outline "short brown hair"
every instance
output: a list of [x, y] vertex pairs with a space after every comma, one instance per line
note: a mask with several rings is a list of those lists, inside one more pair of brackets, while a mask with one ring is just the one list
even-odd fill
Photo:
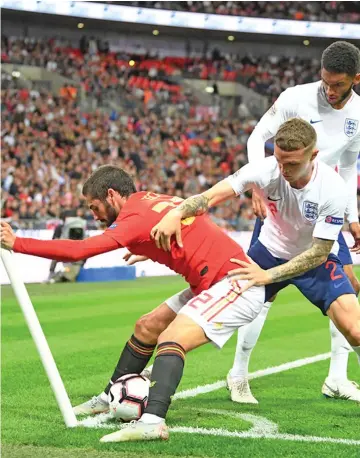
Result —
[[314, 149], [317, 141], [317, 137], [315, 129], [307, 122], [299, 118], [292, 118], [281, 125], [275, 137], [275, 144], [282, 150], [288, 152], [304, 149], [306, 153]]
[[82, 192], [84, 196], [88, 196], [94, 199], [98, 199], [102, 201], [106, 201], [107, 193], [110, 188], [115, 190], [123, 197], [127, 197], [136, 192], [136, 187], [130, 175], [120, 168], [109, 165], [103, 165], [98, 168], [86, 181], [83, 186]]

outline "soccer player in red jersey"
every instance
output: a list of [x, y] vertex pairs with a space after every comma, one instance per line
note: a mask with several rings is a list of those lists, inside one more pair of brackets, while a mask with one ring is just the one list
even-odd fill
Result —
[[231, 258], [247, 261], [247, 257], [241, 247], [212, 222], [206, 214], [182, 220], [181, 231], [184, 247], [180, 247], [173, 239], [169, 252], [158, 249], [150, 234], [151, 230], [167, 212], [182, 202], [180, 198], [146, 192], [137, 192], [130, 176], [121, 169], [111, 166], [103, 166], [96, 170], [84, 184], [83, 193], [96, 219], [105, 223], [109, 227], [103, 234], [83, 240], [56, 240], [44, 241], [31, 238], [17, 238], [7, 223], [1, 222], [1, 242], [3, 246], [16, 252], [68, 262], [77, 261], [126, 246], [133, 255], [149, 258], [167, 266], [184, 277], [191, 287], [167, 300], [150, 313], [140, 318], [136, 323], [134, 333], [126, 344], [110, 381], [103, 393], [74, 408], [76, 414], [100, 413], [108, 410], [107, 395], [112, 384], [121, 376], [130, 373], [141, 373], [152, 356], [159, 336], [175, 318], [180, 327], [179, 343], [166, 341], [159, 346], [155, 360], [169, 354], [177, 354], [176, 365], [167, 375], [176, 372], [176, 386], [168, 381], [163, 373], [160, 378], [155, 372], [157, 382], [153, 389], [153, 397], [162, 396], [162, 405], [170, 405], [171, 396], [176, 389], [182, 375], [185, 353], [210, 341], [221, 348], [236, 329], [252, 321], [259, 313], [263, 305], [265, 295], [263, 287], [254, 287], [240, 295], [239, 285], [231, 282], [227, 275], [234, 267]]

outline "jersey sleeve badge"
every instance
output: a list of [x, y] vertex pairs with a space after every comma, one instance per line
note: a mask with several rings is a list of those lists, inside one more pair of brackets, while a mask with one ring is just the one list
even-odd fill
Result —
[[325, 218], [325, 222], [329, 224], [337, 225], [341, 225], [341, 227], [344, 223], [344, 218], [332, 216], [328, 216]]

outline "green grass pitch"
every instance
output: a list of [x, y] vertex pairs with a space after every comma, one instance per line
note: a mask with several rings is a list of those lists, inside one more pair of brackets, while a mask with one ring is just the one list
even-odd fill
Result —
[[[251, 423], [235, 414], [249, 414], [264, 417], [278, 426], [279, 433], [326, 438], [324, 442], [307, 442], [276, 439], [227, 437], [223, 435], [193, 434], [173, 432], [168, 442], [101, 444], [98, 440], [111, 430], [82, 428], [66, 429], [20, 309], [10, 287], [2, 287], [2, 457], [101, 458], [120, 456], [126, 458], [147, 458], [159, 454], [162, 458], [179, 457], [333, 457], [360, 457], [360, 446], [341, 443], [331, 443], [329, 439], [360, 440], [360, 406], [352, 402], [328, 400], [321, 396], [321, 387], [328, 370], [329, 360], [252, 380], [252, 389], [259, 402], [259, 406], [241, 406], [232, 404], [225, 388], [192, 398], [174, 400], [168, 418], [168, 425], [242, 432], [250, 431]], [[73, 405], [84, 401], [104, 388], [118, 359], [120, 351], [131, 334], [136, 319], [185, 286], [179, 277], [144, 278], [131, 282], [60, 285], [29, 285], [28, 290]], [[292, 287], [280, 294], [270, 313], [259, 342], [253, 353], [250, 370], [255, 371], [295, 360], [328, 352], [330, 347], [328, 321]], [[236, 340], [234, 336], [221, 352], [208, 345], [188, 355], [180, 391], [224, 379], [232, 363]], [[359, 381], [359, 368], [354, 354], [350, 354], [349, 378]], [[226, 415], [208, 412], [211, 408], [224, 411]]]

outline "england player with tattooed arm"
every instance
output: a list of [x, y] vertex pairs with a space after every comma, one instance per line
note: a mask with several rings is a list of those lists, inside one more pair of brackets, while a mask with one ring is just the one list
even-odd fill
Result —
[[[323, 52], [321, 66], [321, 81], [297, 86], [285, 90], [275, 103], [259, 122], [249, 138], [247, 146], [249, 163], [256, 163], [265, 157], [264, 145], [267, 140], [275, 135], [281, 124], [291, 117], [299, 117], [311, 123], [317, 133], [318, 158], [333, 168], [338, 167], [338, 171], [348, 187], [350, 198], [345, 212], [355, 243], [355, 250], [359, 252], [360, 234], [357, 203], [357, 159], [360, 149], [360, 98], [352, 89], [354, 84], [360, 83], [360, 50], [350, 43], [340, 41], [332, 44]], [[250, 355], [258, 339], [266, 319], [269, 309], [274, 298], [270, 298], [255, 321], [246, 327], [239, 329], [238, 338], [233, 367], [226, 378], [234, 401], [244, 403], [258, 403], [251, 392], [248, 382], [248, 371]], [[322, 387], [323, 394], [328, 397], [345, 399], [360, 402], [360, 390], [355, 382], [349, 381], [347, 375], [348, 356], [350, 348], [347, 342], [330, 319], [331, 349], [331, 359], [328, 375]], [[341, 232], [338, 239], [340, 246], [338, 256], [357, 294], [359, 290], [359, 283], [354, 273], [350, 252]], [[262, 224], [262, 220], [267, 214], [265, 203], [260, 195], [253, 191], [253, 206], [257, 219], [251, 244], [258, 239]]]
[[[316, 159], [316, 133], [311, 125], [301, 119], [292, 119], [283, 124], [278, 131], [275, 142], [275, 156], [262, 161], [261, 167], [248, 164], [236, 173], [200, 195], [188, 198], [176, 208], [167, 213], [151, 232], [157, 246], [166, 251], [173, 249], [174, 243], [170, 238], [174, 235], [179, 246], [186, 250], [186, 239], [182, 245], [181, 221], [188, 217], [200, 217], [210, 208], [255, 186], [264, 199], [270, 196], [274, 200], [268, 203], [271, 213], [266, 219], [258, 241], [249, 251], [249, 255], [254, 262], [231, 260], [242, 267], [229, 273], [233, 282], [242, 281], [241, 292], [249, 293], [255, 285], [265, 285], [265, 300], [292, 283], [315, 305], [334, 322], [344, 335], [360, 359], [360, 309], [353, 287], [344, 272], [342, 264], [334, 253], [338, 250], [337, 239], [343, 220], [347, 197], [347, 191], [344, 181], [333, 169]], [[165, 419], [173, 396], [182, 377], [186, 353], [210, 341], [221, 348], [233, 331], [232, 323], [236, 323], [236, 309], [232, 305], [232, 300], [212, 302], [212, 290], [201, 293], [184, 307], [176, 318], [158, 337], [158, 351], [155, 357], [148, 403], [143, 417], [137, 422], [122, 426], [119, 430], [102, 438], [103, 442], [135, 441], [167, 438], [168, 434]], [[245, 301], [242, 312], [246, 314], [251, 310]]]

